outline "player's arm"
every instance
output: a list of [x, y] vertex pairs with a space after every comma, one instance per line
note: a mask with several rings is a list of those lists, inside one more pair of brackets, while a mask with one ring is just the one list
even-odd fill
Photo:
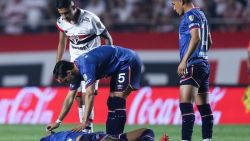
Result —
[[105, 29], [100, 35], [101, 37], [105, 39], [105, 43], [108, 45], [113, 45], [113, 41], [111, 36], [107, 29]]
[[56, 62], [60, 61], [62, 58], [66, 48], [67, 38], [65, 33], [61, 31], [59, 31], [59, 41], [57, 51]]
[[208, 38], [208, 51], [212, 45], [213, 42], [212, 39], [211, 33], [209, 31]]
[[199, 28], [192, 28], [190, 31], [191, 37], [188, 47], [188, 48], [182, 60], [181, 61], [180, 65], [178, 67], [178, 72], [177, 72], [179, 76], [184, 75], [185, 75], [186, 65], [187, 67], [187, 62], [190, 57], [196, 49], [201, 39], [200, 35], [199, 34]]
[[60, 121], [64, 121], [63, 120], [66, 116], [70, 110], [74, 101], [74, 99], [76, 95], [77, 90], [69, 90], [69, 91], [64, 101], [61, 112], [60, 113], [58, 118]]
[[71, 130], [75, 132], [80, 132], [84, 129], [85, 129], [89, 121], [89, 117], [93, 108], [95, 93], [95, 83], [96, 82], [92, 83], [89, 85], [87, 85], [85, 97], [85, 109], [83, 119], [83, 123], [79, 126], [73, 129]]
[[86, 90], [85, 99], [85, 112], [83, 118], [83, 123], [87, 123], [89, 121], [89, 117], [91, 113], [93, 107], [95, 94], [95, 83], [90, 84], [92, 85], [87, 86]]
[[63, 104], [62, 109], [56, 122], [57, 123], [53, 123], [47, 126], [47, 130], [50, 131], [51, 131], [59, 127], [61, 123], [66, 116], [70, 110], [72, 106], [77, 90], [69, 90], [69, 91], [65, 99]]

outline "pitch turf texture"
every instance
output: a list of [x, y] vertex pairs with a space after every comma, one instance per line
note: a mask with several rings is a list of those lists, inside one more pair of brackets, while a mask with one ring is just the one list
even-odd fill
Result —
[[[45, 125], [0, 125], [0, 141], [39, 141], [40, 138], [45, 135]], [[219, 126], [215, 126], [214, 129], [214, 136], [213, 141], [250, 141], [250, 125], [221, 125]], [[126, 131], [129, 131], [133, 129], [137, 129], [141, 127], [145, 127], [153, 129], [155, 133], [156, 137], [156, 141], [159, 141], [160, 136], [164, 133], [162, 132], [167, 132], [171, 139], [171, 141], [180, 141], [180, 126], [126, 126]], [[202, 141], [201, 136], [200, 126], [195, 126], [194, 131], [193, 137], [193, 141]], [[75, 126], [73, 125], [62, 125], [59, 129], [55, 130], [57, 131], [70, 129]], [[106, 128], [102, 125], [95, 125], [95, 131], [102, 131]]]

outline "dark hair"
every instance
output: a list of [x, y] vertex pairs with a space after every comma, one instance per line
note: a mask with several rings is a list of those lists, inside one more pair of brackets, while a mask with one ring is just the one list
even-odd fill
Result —
[[66, 61], [62, 60], [62, 61], [57, 62], [54, 68], [53, 73], [53, 74], [56, 79], [60, 76], [61, 77], [65, 77], [67, 76], [67, 72], [68, 70], [72, 70], [74, 68], [74, 64], [71, 62]]
[[69, 8], [71, 4], [71, 0], [56, 0], [56, 6], [58, 9], [65, 8]]

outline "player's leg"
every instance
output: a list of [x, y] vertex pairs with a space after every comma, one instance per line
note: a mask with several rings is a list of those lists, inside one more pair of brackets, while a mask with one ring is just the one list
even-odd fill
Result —
[[202, 70], [203, 74], [204, 74], [202, 80], [202, 84], [201, 82], [200, 87], [198, 93], [195, 98], [195, 102], [200, 113], [202, 120], [202, 136], [204, 141], [209, 141], [212, 139], [213, 125], [213, 116], [211, 108], [209, 102], [209, 98], [208, 94], [209, 88], [209, 65], [199, 68]]
[[200, 93], [196, 96], [195, 100], [202, 119], [202, 136], [204, 141], [211, 141], [212, 137], [213, 129], [213, 116], [212, 111], [210, 105], [208, 101], [208, 97], [207, 93]]
[[[141, 72], [141, 63], [139, 59], [140, 58], [136, 58], [133, 63], [127, 66], [123, 67], [123, 69], [118, 72], [111, 77], [110, 88], [110, 96], [107, 103], [109, 111], [107, 123], [106, 125], [107, 133], [113, 135], [117, 135], [124, 132], [123, 131], [125, 126], [126, 120], [126, 99], [131, 92], [131, 91], [139, 89], [140, 84]], [[115, 122], [111, 122], [112, 119]], [[114, 116], [113, 118], [111, 117]], [[114, 128], [111, 127], [116, 127]]]
[[180, 101], [180, 105], [179, 105], [182, 116], [182, 140], [185, 140], [190, 141], [192, 138], [193, 129], [195, 118], [195, 116], [193, 106], [194, 96], [198, 94], [198, 91], [199, 85], [195, 79], [194, 78], [196, 71], [195, 66], [191, 66], [187, 68], [187, 73], [186, 75], [181, 77], [180, 80], [180, 93], [179, 97]]
[[182, 140], [190, 141], [192, 138], [193, 129], [195, 118], [193, 106], [192, 102], [193, 100], [193, 95], [198, 92], [198, 88], [195, 87], [191, 85], [181, 85], [180, 88], [180, 105], [179, 105], [182, 117]]

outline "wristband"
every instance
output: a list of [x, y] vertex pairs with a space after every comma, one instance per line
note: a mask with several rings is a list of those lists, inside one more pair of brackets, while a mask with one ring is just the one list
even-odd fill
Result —
[[62, 121], [58, 119], [56, 121], [57, 124], [61, 125]]

